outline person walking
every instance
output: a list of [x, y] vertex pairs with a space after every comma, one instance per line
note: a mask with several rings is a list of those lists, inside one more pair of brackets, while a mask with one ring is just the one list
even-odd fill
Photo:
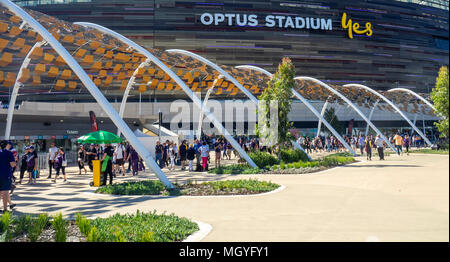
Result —
[[379, 136], [381, 135], [377, 135], [375, 140], [375, 144], [377, 148], [378, 153], [380, 160], [385, 160], [384, 157], [384, 148], [385, 144], [384, 140]]
[[372, 154], [372, 145], [373, 147], [372, 140], [372, 136], [370, 135], [366, 137], [365, 144], [365, 148], [367, 155], [367, 160], [371, 161], [372, 159], [371, 160]]
[[180, 146], [179, 149], [179, 155], [181, 163], [181, 170], [185, 170], [186, 161], [187, 157], [187, 151], [188, 147], [186, 143], [188, 142], [185, 139]]
[[65, 170], [66, 165], [67, 167], [67, 163], [64, 150], [61, 146], [61, 148], [59, 148], [58, 154], [55, 159], [54, 164], [56, 172], [55, 178], [54, 178], [53, 182], [56, 183], [56, 179], [57, 180], [60, 173], [61, 170], [64, 177], [64, 181], [62, 182], [66, 182], [67, 180]]
[[403, 141], [403, 137], [400, 136], [398, 132], [397, 132], [393, 139], [394, 139], [395, 145], [395, 146], [397, 150], [398, 155], [400, 156], [402, 152]]
[[93, 170], [93, 166], [92, 161], [98, 159], [97, 156], [97, 149], [96, 149], [94, 144], [91, 144], [89, 148], [89, 149], [86, 150], [87, 159], [89, 168], [92, 172]]
[[155, 150], [155, 161], [158, 165], [161, 169], [162, 167], [162, 159], [163, 147], [160, 142], [161, 141], [157, 141], [156, 143]]
[[215, 156], [215, 168], [220, 167], [221, 153], [222, 149], [222, 145], [221, 140], [219, 140], [214, 144]]
[[169, 145], [169, 151], [168, 155], [170, 159], [170, 163], [168, 169], [170, 170], [174, 170], [175, 168], [175, 159], [177, 154], [176, 145], [174, 143], [171, 143], [170, 147]]
[[17, 205], [12, 203], [9, 192], [11, 190], [12, 180], [12, 168], [16, 167], [16, 162], [13, 153], [9, 151], [8, 145], [8, 141], [0, 141], [0, 193], [3, 203], [3, 209], [0, 213], [5, 213], [8, 209], [8, 203], [11, 210]]
[[361, 156], [364, 156], [365, 140], [364, 136], [361, 135], [358, 141], [359, 147], [360, 148]]
[[19, 180], [18, 184], [21, 184], [25, 173], [27, 170], [27, 155], [29, 151], [29, 147], [27, 146], [24, 153], [21, 157], [20, 164], [20, 171]]
[[81, 170], [84, 169], [85, 176], [87, 173], [87, 171], [84, 165], [86, 157], [86, 153], [84, 149], [83, 145], [81, 145], [77, 153], [78, 155], [78, 159], [77, 159], [79, 170], [79, 175], [81, 175]]
[[196, 152], [192, 144], [190, 144], [189, 149], [187, 151], [187, 159], [189, 162], [189, 166], [188, 168], [189, 172], [193, 172], [194, 171], [193, 166], [193, 162], [195, 158]]
[[115, 158], [116, 170], [118, 170], [120, 175], [121, 172], [123, 177], [124, 175], [125, 177], [125, 159], [127, 159], [125, 147], [119, 142], [116, 147], [114, 152], [116, 159]]
[[36, 174], [38, 157], [36, 151], [35, 153], [34, 148], [35, 147], [31, 146], [29, 147], [29, 151], [27, 155], [27, 171], [29, 175], [29, 180], [28, 184], [36, 184]]
[[202, 145], [199, 140], [195, 140], [194, 145], [195, 154], [196, 162], [196, 172], [200, 172], [202, 170], [201, 161], [201, 154], [199, 150]]
[[207, 171], [208, 162], [209, 156], [209, 148], [206, 142], [207, 141], [204, 141], [201, 146], [199, 152], [200, 150], [202, 161], [202, 168], [203, 172]]
[[409, 149], [411, 144], [411, 140], [408, 135], [409, 134], [406, 134], [404, 139], [403, 143], [405, 147], [407, 155], [409, 155]]
[[139, 156], [136, 150], [131, 146], [130, 147], [130, 152], [128, 156], [128, 161], [131, 161], [132, 169], [132, 176], [136, 176], [138, 175], [139, 167]]
[[52, 141], [51, 146], [49, 149], [48, 161], [49, 169], [49, 174], [47, 178], [50, 179], [52, 174], [52, 167], [54, 170], [54, 165], [55, 159], [58, 153], [58, 148], [56, 147], [54, 141], [53, 143]]
[[107, 178], [109, 174], [110, 181], [110, 185], [114, 184], [113, 183], [112, 163], [112, 159], [114, 154], [114, 150], [112, 146], [110, 144], [106, 144], [105, 147], [103, 156], [102, 161], [103, 181], [102, 185], [105, 186], [106, 186], [107, 182]]

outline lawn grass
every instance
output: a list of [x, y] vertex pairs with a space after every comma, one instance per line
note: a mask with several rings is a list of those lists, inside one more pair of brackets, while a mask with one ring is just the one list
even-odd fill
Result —
[[449, 155], [449, 150], [441, 150], [425, 149], [416, 149], [414, 150], [410, 150], [410, 153], [415, 153], [426, 154], [430, 154], [445, 155]]

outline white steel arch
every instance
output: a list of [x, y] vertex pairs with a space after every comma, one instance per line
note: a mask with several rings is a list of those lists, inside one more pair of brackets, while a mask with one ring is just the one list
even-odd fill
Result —
[[357, 106], [356, 106], [347, 98], [339, 92], [321, 81], [317, 79], [309, 77], [297, 77], [294, 79], [301, 80], [305, 80], [314, 82], [318, 84], [319, 84], [339, 97], [343, 100], [357, 112], [369, 125], [385, 142], [394, 152], [398, 152], [395, 148], [390, 142], [384, 135], [381, 131], [379, 131], [377, 127], [359, 110]]
[[27, 68], [31, 60], [29, 57], [33, 52], [36, 48], [40, 47], [46, 43], [46, 41], [42, 41], [35, 43], [35, 44], [30, 50], [23, 61], [23, 62], [19, 70], [13, 90], [11, 96], [9, 103], [7, 117], [7, 121], [5, 131], [5, 139], [8, 140], [10, 139], [11, 130], [14, 111], [16, 101], [20, 87], [23, 85], [19, 80], [21, 78], [22, 74], [24, 68]]
[[215, 117], [201, 101], [179, 77], [161, 61], [147, 50], [134, 42], [118, 33], [111, 30], [102, 26], [96, 24], [84, 22], [77, 22], [73, 24], [75, 24], [90, 28], [96, 29], [104, 33], [114, 37], [133, 48], [138, 52], [145, 56], [149, 59], [172, 78], [183, 90], [200, 110], [205, 112], [206, 117], [207, 117], [212, 121], [214, 125], [225, 137], [245, 160], [253, 167], [257, 167], [253, 160], [246, 153], [239, 145], [231, 135]]
[[104, 111], [110, 118], [121, 130], [130, 143], [142, 157], [160, 180], [169, 188], [173, 188], [173, 186], [159, 167], [146, 149], [123, 120], [97, 87], [78, 63], [60, 43], [39, 23], [31, 16], [19, 7], [8, 0], [1, 0], [1, 4], [13, 13], [18, 16], [31, 27], [41, 35], [43, 39], [49, 43], [52, 47], [64, 60], [73, 71], [88, 90], [93, 96]]
[[[126, 88], [123, 95], [119, 112], [120, 117], [123, 119], [123, 118], [125, 111], [127, 100], [130, 92], [135, 82], [136, 76], [140, 69], [146, 66], [151, 62], [149, 61], [151, 60], [147, 59], [146, 60], [139, 65], [139, 66], [134, 72], [132, 76], [129, 80]], [[119, 136], [122, 134], [118, 128], [117, 135]]]
[[426, 136], [422, 133], [398, 107], [388, 99], [384, 96], [369, 87], [363, 85], [357, 84], [347, 84], [349, 85], [344, 85], [344, 87], [356, 87], [361, 88], [374, 94], [383, 100], [395, 109], [408, 123], [424, 140], [429, 146], [432, 146], [432, 144]]
[[[294, 89], [292, 89], [294, 96], [307, 106], [307, 107], [318, 119], [322, 121], [337, 139], [355, 156], [357, 156], [357, 155], [351, 147], [345, 140], [323, 117], [309, 102], [309, 101], [302, 96]], [[255, 66], [251, 66], [244, 65], [236, 67], [237, 68], [244, 69], [248, 69], [258, 71], [272, 78], [272, 74], [266, 70]]]
[[406, 92], [416, 97], [422, 101], [426, 104], [432, 109], [436, 112], [437, 111], [435, 107], [427, 100], [415, 92], [411, 90], [404, 88], [396, 88], [386, 91], [389, 92], [396, 92], [394, 91]]

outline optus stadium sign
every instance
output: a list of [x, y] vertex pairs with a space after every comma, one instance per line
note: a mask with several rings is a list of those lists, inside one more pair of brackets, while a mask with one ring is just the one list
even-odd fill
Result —
[[[200, 18], [200, 22], [206, 26], [241, 26], [258, 27], [277, 28], [302, 30], [306, 29], [310, 30], [333, 31], [333, 20], [330, 18], [320, 18], [292, 16], [278, 15], [268, 15], [262, 18], [255, 14], [216, 13], [203, 13]], [[365, 34], [370, 37], [373, 33], [370, 21], [365, 24], [366, 28], [360, 28], [359, 23], [353, 23], [351, 19], [347, 19], [347, 14], [343, 13], [341, 21], [341, 28], [348, 30], [348, 34], [349, 38], [353, 38], [353, 34]]]

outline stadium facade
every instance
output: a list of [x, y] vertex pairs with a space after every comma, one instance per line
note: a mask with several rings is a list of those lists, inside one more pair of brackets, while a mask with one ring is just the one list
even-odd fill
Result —
[[[92, 22], [116, 31], [146, 48], [165, 50], [174, 48], [188, 50], [221, 65], [232, 67], [243, 65], [257, 66], [274, 73], [282, 57], [288, 56], [294, 62], [298, 75], [313, 77], [331, 85], [362, 84], [383, 92], [395, 88], [406, 88], [427, 95], [434, 85], [439, 67], [448, 64], [448, 2], [444, 1], [210, 1], [165, 1], [53, 0], [38, 0], [34, 1], [12, 1], [19, 5], [70, 22]], [[80, 107], [95, 111], [96, 104], [89, 92], [81, 90], [77, 93], [51, 92], [43, 93], [23, 92], [18, 97], [18, 108], [13, 126], [15, 139], [70, 139], [89, 130], [89, 118], [80, 114]], [[169, 120], [177, 113], [169, 113], [169, 104], [176, 99], [186, 99], [186, 94], [160, 91], [155, 89], [145, 93], [133, 92], [128, 101], [134, 105], [124, 117], [128, 125], [135, 129], [154, 121], [159, 110], [165, 112], [166, 127], [170, 127]], [[300, 103], [294, 103], [291, 118], [296, 127], [310, 134], [314, 134], [318, 120]], [[373, 117], [375, 125], [387, 129], [408, 127], [407, 122], [396, 114], [386, 111], [376, 111]], [[351, 122], [356, 129], [365, 129], [367, 125], [358, 115], [347, 106], [336, 101], [335, 106], [339, 118], [346, 126]], [[438, 119], [434, 115], [424, 114], [417, 119], [428, 134], [432, 131], [432, 123]], [[110, 102], [121, 102], [123, 91], [107, 90], [104, 94]], [[115, 127], [99, 108], [97, 112], [106, 130], [115, 131]], [[217, 97], [221, 99], [249, 99], [241, 92], [228, 97]], [[7, 95], [4, 90], [2, 97], [3, 105], [8, 104], [11, 88]], [[312, 101], [318, 112], [323, 107], [324, 101]], [[362, 110], [365, 115], [370, 115], [370, 108]], [[0, 122], [1, 136], [5, 122]], [[411, 112], [408, 116], [411, 120], [416, 116]], [[5, 116], [6, 108], [0, 111]], [[47, 85], [55, 85], [50, 80]], [[55, 110], [55, 104], [61, 109]]]

